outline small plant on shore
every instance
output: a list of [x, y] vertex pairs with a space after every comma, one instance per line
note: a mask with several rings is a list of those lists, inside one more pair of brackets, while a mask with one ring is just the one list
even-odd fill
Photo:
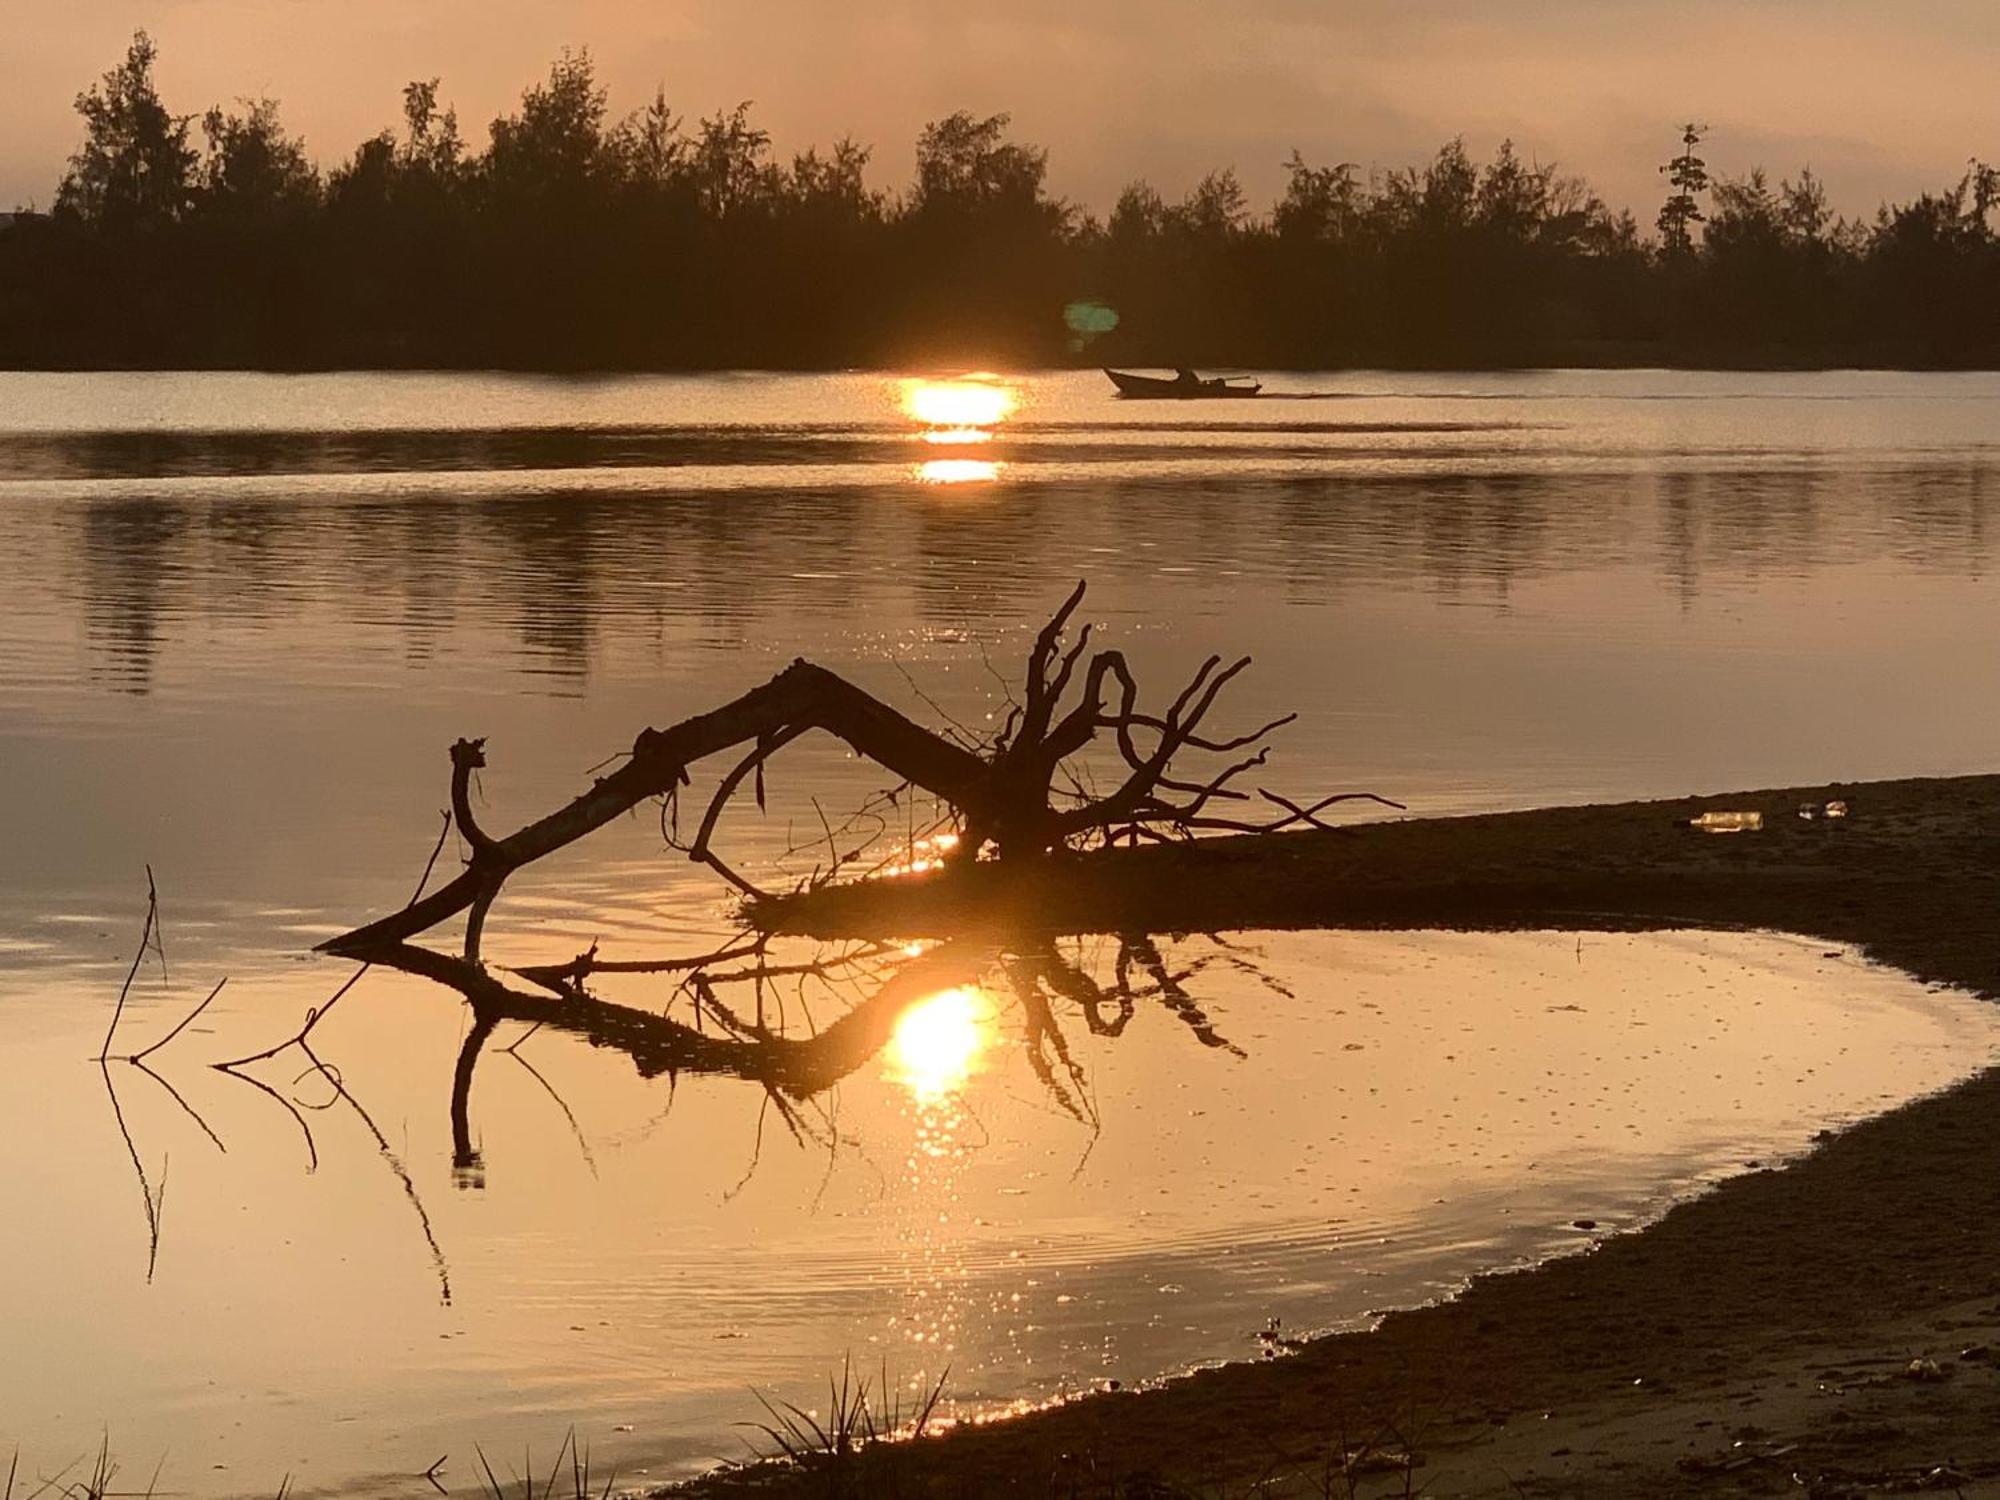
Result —
[[[110, 1487], [121, 1467], [118, 1461], [110, 1457], [107, 1432], [101, 1439], [99, 1449], [88, 1475], [72, 1479], [67, 1477], [81, 1460], [81, 1455], [24, 1494], [21, 1500], [41, 1500], [48, 1495], [58, 1500], [152, 1500], [156, 1494], [160, 1471], [166, 1460], [162, 1457], [144, 1491], [115, 1491]], [[0, 1485], [0, 1500], [14, 1500], [19, 1464], [19, 1446], [12, 1453], [4, 1485]], [[290, 1500], [292, 1476], [287, 1472], [276, 1491], [275, 1500]]]
[[866, 1446], [895, 1440], [921, 1438], [931, 1429], [950, 1374], [948, 1366], [906, 1412], [900, 1387], [890, 1381], [885, 1364], [876, 1383], [855, 1374], [850, 1357], [844, 1358], [838, 1377], [828, 1376], [828, 1405], [825, 1417], [787, 1401], [775, 1401], [760, 1392], [754, 1392], [768, 1419], [737, 1424], [763, 1434], [773, 1449], [757, 1455], [760, 1459], [777, 1459], [806, 1469], [847, 1465]]
[[[560, 1500], [610, 1500], [616, 1478], [615, 1468], [599, 1488], [594, 1482], [589, 1447], [577, 1445], [573, 1424], [566, 1433], [544, 1481], [537, 1486], [531, 1448], [524, 1451], [523, 1475], [514, 1476], [521, 1500], [558, 1500], [558, 1484], [567, 1478], [567, 1492]], [[508, 1491], [500, 1482], [482, 1449], [474, 1445], [491, 1500], [509, 1500]], [[434, 1474], [439, 1465], [433, 1465], [432, 1482], [436, 1483]]]

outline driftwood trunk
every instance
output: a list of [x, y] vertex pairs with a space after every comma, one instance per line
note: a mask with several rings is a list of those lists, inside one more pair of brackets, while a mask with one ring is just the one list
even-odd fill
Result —
[[[1343, 793], [1306, 806], [1260, 788], [1256, 796], [1278, 813], [1262, 822], [1218, 815], [1212, 807], [1252, 800], [1231, 783], [1265, 762], [1264, 739], [1293, 716], [1220, 740], [1201, 734], [1202, 723], [1229, 682], [1250, 665], [1210, 656], [1162, 713], [1141, 711], [1136, 683], [1122, 652], [1104, 649], [1088, 657], [1089, 625], [1064, 649], [1064, 632], [1085, 591], [1080, 583], [1037, 636], [1027, 666], [1024, 695], [991, 742], [969, 746], [933, 732], [834, 673], [802, 660], [727, 704], [668, 727], [641, 731], [626, 762], [564, 806], [502, 838], [480, 828], [471, 808], [470, 778], [485, 762], [484, 740], [461, 740], [452, 747], [451, 815], [471, 852], [464, 871], [433, 893], [322, 944], [322, 950], [370, 960], [465, 912], [464, 958], [477, 963], [487, 910], [513, 872], [590, 834], [650, 799], [676, 800], [698, 761], [741, 746], [748, 750], [720, 780], [686, 852], [751, 896], [764, 894], [725, 863], [711, 845], [720, 814], [746, 778], [754, 776], [761, 804], [765, 764], [788, 743], [814, 730], [832, 735], [909, 787], [937, 797], [957, 831], [953, 858], [1031, 861], [1098, 842], [1181, 839], [1209, 829], [1257, 832], [1319, 824], [1318, 813], [1337, 802], [1372, 793]], [[1086, 796], [1065, 764], [1104, 737], [1115, 745], [1127, 774], [1103, 797]], [[1176, 772], [1176, 758], [1188, 753], [1226, 754], [1251, 751], [1212, 774], [1191, 778]], [[845, 858], [836, 851], [830, 876], [838, 874]]]

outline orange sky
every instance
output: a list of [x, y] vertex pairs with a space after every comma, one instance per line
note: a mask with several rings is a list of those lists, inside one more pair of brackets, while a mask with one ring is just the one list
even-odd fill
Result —
[[1956, 177], [1971, 154], [2000, 158], [2000, 7], [1991, 0], [1486, 0], [1333, 0], [1222, 4], [1209, 0], [1019, 0], [1004, 11], [907, 0], [79, 0], [7, 0], [0, 56], [0, 203], [47, 203], [78, 130], [71, 99], [117, 58], [133, 27], [149, 27], [162, 47], [161, 79], [172, 107], [190, 112], [241, 95], [272, 94], [324, 165], [396, 118], [402, 81], [438, 74], [474, 141], [563, 45], [589, 45], [621, 113], [664, 84], [675, 106], [693, 115], [747, 98], [784, 151], [849, 132], [876, 147], [879, 184], [902, 182], [920, 124], [953, 108], [1012, 112], [1022, 135], [1050, 147], [1053, 188], [1102, 211], [1127, 179], [1144, 175], [1173, 196], [1211, 167], [1233, 163], [1260, 204], [1278, 188], [1281, 162], [1295, 145], [1315, 160], [1401, 166], [1461, 131], [1481, 154], [1510, 134], [1527, 153], [1580, 172], [1649, 225], [1676, 122], [1694, 116], [1715, 128], [1707, 156], [1724, 173], [1764, 163], [1780, 174], [1810, 161], [1850, 214]]

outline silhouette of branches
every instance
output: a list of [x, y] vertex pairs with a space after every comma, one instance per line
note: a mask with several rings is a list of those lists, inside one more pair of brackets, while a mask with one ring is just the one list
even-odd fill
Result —
[[[1028, 861], [1117, 841], [1194, 836], [1201, 831], [1272, 832], [1299, 825], [1327, 827], [1320, 814], [1338, 803], [1361, 799], [1401, 806], [1371, 792], [1340, 792], [1307, 804], [1259, 786], [1257, 797], [1278, 811], [1273, 817], [1224, 816], [1211, 808], [1253, 800], [1236, 782], [1268, 761], [1268, 737], [1294, 720], [1289, 713], [1243, 733], [1212, 733], [1207, 720], [1226, 689], [1251, 663], [1209, 656], [1163, 711], [1141, 709], [1135, 676], [1120, 650], [1090, 651], [1091, 626], [1064, 640], [1087, 586], [1080, 582], [1034, 639], [1021, 700], [989, 743], [929, 731], [841, 677], [802, 660], [727, 704], [668, 727], [641, 731], [628, 758], [575, 799], [505, 837], [490, 836], [473, 820], [470, 779], [486, 762], [485, 741], [461, 739], [451, 747], [450, 814], [470, 848], [465, 870], [437, 890], [320, 945], [321, 950], [367, 961], [464, 912], [463, 959], [477, 964], [487, 915], [512, 873], [587, 836], [648, 799], [659, 799], [666, 842], [709, 867], [752, 902], [766, 895], [719, 854], [714, 845], [723, 814], [749, 779], [763, 808], [766, 768], [781, 750], [812, 731], [828, 733], [899, 778], [888, 802], [928, 792], [944, 809], [919, 834], [910, 820], [908, 848], [877, 865], [877, 874], [908, 874], [981, 858]], [[748, 748], [719, 779], [689, 840], [678, 835], [679, 796], [697, 761], [747, 744]], [[1116, 747], [1123, 777], [1105, 794], [1093, 796], [1075, 758], [1104, 740]], [[569, 964], [521, 971], [542, 986], [571, 986], [605, 967], [588, 951]], [[830, 863], [810, 879], [831, 879], [860, 858], [861, 847], [842, 852], [837, 831], [820, 816]], [[1233, 756], [1218, 768], [1193, 776], [1179, 769], [1186, 756]], [[862, 815], [886, 823], [872, 802]]]

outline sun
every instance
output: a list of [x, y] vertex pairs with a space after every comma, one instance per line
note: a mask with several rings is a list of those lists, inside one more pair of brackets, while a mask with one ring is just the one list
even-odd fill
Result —
[[989, 429], [1013, 412], [1018, 400], [1013, 389], [991, 377], [970, 376], [946, 380], [912, 380], [904, 383], [901, 403], [906, 414], [929, 428], [954, 431]]
[[888, 1076], [905, 1086], [921, 1102], [932, 1102], [964, 1086], [993, 1035], [993, 1014], [989, 1003], [975, 990], [961, 987], [944, 991], [911, 1007], [897, 1021], [884, 1057]]

